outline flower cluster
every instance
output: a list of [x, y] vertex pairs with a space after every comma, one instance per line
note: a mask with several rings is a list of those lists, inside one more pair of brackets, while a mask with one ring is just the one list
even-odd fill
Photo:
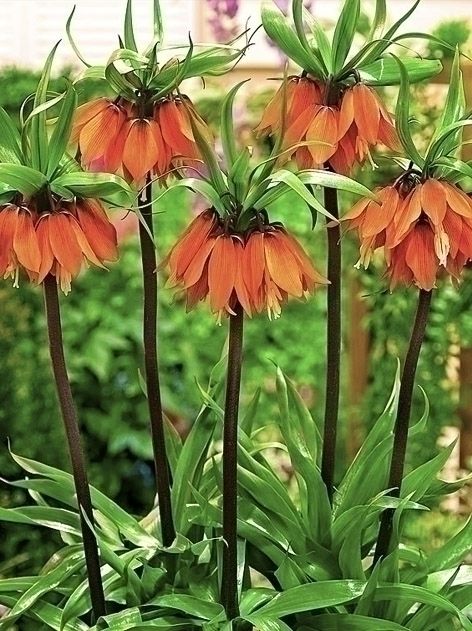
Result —
[[260, 225], [244, 234], [230, 233], [215, 211], [207, 210], [198, 216], [190, 225], [163, 262], [162, 266], [168, 265], [170, 272], [168, 284], [172, 286], [181, 285], [186, 294], [187, 308], [191, 309], [200, 301], [208, 298], [211, 310], [220, 318], [225, 314], [233, 314], [238, 301], [248, 316], [266, 310], [270, 318], [280, 316], [281, 305], [291, 296], [301, 298], [314, 290], [315, 285], [328, 283], [314, 268], [308, 256], [299, 243], [279, 224]]
[[336, 172], [348, 175], [356, 164], [362, 164], [370, 155], [370, 148], [382, 144], [392, 149], [398, 148], [398, 138], [392, 119], [374, 90], [360, 82], [340, 90], [338, 86], [331, 87], [326, 83], [306, 77], [292, 77], [277, 92], [267, 107], [256, 131], [261, 134], [278, 134], [281, 130], [281, 114], [284, 108], [286, 112], [283, 142], [284, 160], [294, 157], [299, 168], [319, 168], [327, 164]]
[[32, 282], [41, 283], [49, 273], [55, 276], [65, 294], [70, 290], [71, 279], [78, 274], [85, 260], [102, 267], [105, 261], [117, 260], [117, 246], [115, 229], [108, 219], [103, 208], [97, 201], [84, 199], [73, 203], [63, 202], [50, 212], [39, 213], [33, 204], [7, 204], [0, 208], [0, 273], [4, 278], [13, 277], [17, 285], [20, 269], [24, 269]]
[[90, 170], [116, 173], [140, 185], [148, 172], [164, 178], [171, 168], [182, 166], [194, 166], [200, 162], [200, 155], [192, 129], [192, 123], [197, 127], [202, 135], [211, 138], [208, 129], [188, 98], [183, 96], [163, 99], [152, 106], [151, 116], [142, 115], [138, 106], [121, 98], [113, 101], [102, 97], [77, 108], [72, 133], [72, 142], [77, 142], [81, 157], [82, 165]]
[[348, 222], [349, 229], [357, 229], [361, 244], [360, 263], [367, 266], [373, 251], [379, 247], [384, 246], [391, 288], [401, 284], [414, 284], [425, 290], [431, 290], [435, 285], [439, 273], [446, 272], [454, 278], [459, 279], [465, 263], [472, 258], [472, 200], [458, 187], [446, 181], [432, 178], [422, 179], [416, 173], [407, 173], [392, 186], [386, 187], [377, 192], [378, 202], [366, 199], [359, 201], [343, 219]]

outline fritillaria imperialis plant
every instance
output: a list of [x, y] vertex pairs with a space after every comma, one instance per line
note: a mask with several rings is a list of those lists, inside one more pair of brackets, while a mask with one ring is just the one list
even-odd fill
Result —
[[[180, 87], [185, 78], [225, 73], [244, 53], [233, 44], [200, 48], [190, 43], [180, 58], [164, 48], [160, 6], [154, 1], [154, 39], [144, 52], [138, 52], [132, 21], [131, 1], [127, 3], [123, 41], [104, 67], [88, 67], [78, 81], [100, 77], [116, 97], [102, 96], [79, 107], [73, 84], [61, 96], [47, 92], [53, 52], [48, 59], [36, 94], [24, 104], [20, 133], [0, 109], [0, 271], [17, 285], [23, 276], [44, 288], [51, 356], [74, 475], [12, 453], [27, 476], [10, 484], [28, 490], [37, 505], [0, 510], [1, 520], [58, 530], [64, 544], [37, 576], [0, 579], [0, 603], [8, 609], [0, 621], [5, 627], [31, 620], [56, 631], [176, 629], [288, 631], [333, 630], [445, 631], [472, 628], [464, 610], [472, 599], [472, 576], [463, 562], [471, 545], [471, 521], [441, 548], [429, 554], [402, 541], [403, 516], [465, 486], [467, 479], [447, 483], [437, 478], [454, 445], [404, 475], [405, 453], [409, 436], [427, 431], [429, 400], [421, 419], [410, 425], [412, 393], [432, 292], [450, 278], [458, 287], [464, 266], [472, 259], [472, 202], [465, 189], [472, 167], [457, 155], [468, 125], [457, 53], [442, 117], [424, 155], [415, 146], [409, 114], [409, 82], [427, 79], [441, 68], [437, 61], [386, 54], [391, 45], [420, 34], [395, 34], [419, 2], [393, 27], [385, 29], [385, 2], [378, 0], [369, 42], [357, 44], [360, 1], [345, 0], [332, 40], [299, 0], [292, 0], [292, 18], [286, 18], [274, 4], [264, 3], [261, 17], [268, 36], [302, 69], [298, 75], [287, 74], [255, 132], [274, 136], [271, 154], [256, 162], [251, 147], [240, 145], [233, 121], [233, 105], [242, 83], [229, 91], [221, 106], [221, 155], [215, 150], [209, 129]], [[115, 232], [104, 206], [117, 206], [137, 212], [143, 271], [145, 391], [148, 401], [156, 473], [157, 505], [140, 521], [88, 484], [78, 422], [65, 366], [57, 285], [66, 293], [85, 263], [101, 267], [118, 256]], [[339, 396], [341, 312], [341, 226], [359, 233], [360, 263], [366, 266], [383, 248], [391, 290], [402, 284], [418, 286], [419, 298], [409, 349], [387, 405], [345, 473], [333, 483]], [[303, 299], [328, 288], [326, 415], [320, 428], [289, 378], [276, 368], [277, 442], [264, 443], [256, 420], [260, 390], [240, 414], [244, 322], [255, 317], [279, 318], [288, 299]], [[158, 273], [191, 310], [204, 301], [220, 325], [228, 325], [228, 349], [211, 373], [208, 388], [200, 387], [203, 405], [184, 443], [163, 415], [159, 384], [156, 313]], [[163, 195], [182, 187], [203, 198], [207, 207], [195, 217], [158, 266], [153, 218]], [[305, 248], [275, 214], [274, 202], [283, 203], [289, 192], [310, 209], [313, 227], [318, 213], [326, 217], [328, 238], [327, 277], [319, 271]], [[390, 149], [400, 172], [373, 192], [352, 178], [355, 168], [373, 162], [378, 144]], [[395, 121], [374, 87], [400, 84]], [[269, 450], [284, 450], [294, 476], [290, 486], [281, 480]], [[362, 198], [340, 218], [338, 192]]]
[[[123, 37], [120, 41], [120, 48], [113, 52], [105, 67], [88, 67], [81, 78], [99, 77], [104, 80], [104, 90], [116, 93], [114, 100], [103, 97], [81, 105], [74, 116], [71, 141], [77, 143], [81, 164], [90, 171], [100, 170], [121, 175], [134, 186], [142, 189], [138, 198], [144, 293], [143, 316], [143, 334], [146, 389], [148, 401], [156, 480], [164, 544], [170, 547], [175, 537], [170, 495], [170, 483], [164, 434], [164, 420], [161, 400], [157, 345], [157, 309], [158, 301], [156, 275], [157, 260], [155, 248], [152, 215], [152, 182], [155, 177], [164, 181], [181, 167], [197, 167], [203, 163], [193, 130], [210, 141], [210, 133], [189, 99], [179, 91], [181, 82], [188, 78], [222, 74], [228, 71], [245, 51], [232, 45], [197, 47], [197, 52], [191, 40], [187, 49], [165, 49], [160, 3], [154, 0], [153, 39], [142, 54], [138, 50], [133, 25], [131, 0], [127, 1]], [[70, 32], [72, 13], [66, 26], [69, 38], [78, 55], [86, 63], [78, 51]]]
[[[349, 174], [356, 165], [362, 165], [367, 159], [373, 163], [371, 149], [380, 144], [392, 149], [398, 149], [398, 138], [390, 115], [373, 87], [399, 84], [400, 72], [394, 59], [389, 53], [389, 48], [407, 38], [423, 36], [417, 33], [398, 34], [398, 30], [419, 4], [419, 0], [392, 26], [386, 29], [386, 0], [377, 0], [375, 14], [368, 40], [359, 47], [355, 45], [355, 36], [358, 29], [361, 7], [360, 0], [349, 0], [344, 3], [331, 42], [321, 24], [304, 6], [303, 0], [291, 0], [292, 16], [288, 19], [272, 0], [264, 0], [262, 11], [262, 23], [268, 35], [302, 70], [301, 74], [291, 77], [285, 92], [279, 91], [269, 105], [258, 128], [260, 133], [280, 134], [281, 126], [279, 102], [286, 100], [284, 140], [287, 159], [293, 156], [299, 168], [322, 167], [338, 173]], [[340, 385], [341, 333], [341, 232], [338, 224], [327, 231], [328, 245], [327, 276], [330, 282], [327, 294], [328, 309], [327, 328], [327, 379], [326, 384], [322, 474], [331, 497], [333, 491]], [[405, 68], [412, 81], [419, 81], [438, 73], [441, 66], [437, 61], [412, 58], [405, 61]], [[328, 187], [325, 190], [325, 206], [335, 218], [339, 217], [337, 193]]]

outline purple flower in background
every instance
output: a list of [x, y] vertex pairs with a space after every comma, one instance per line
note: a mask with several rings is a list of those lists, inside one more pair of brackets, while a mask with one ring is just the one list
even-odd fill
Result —
[[215, 40], [220, 43], [229, 41], [237, 35], [239, 30], [239, 26], [237, 18], [239, 7], [239, 0], [206, 0], [210, 11], [210, 15], [207, 21], [210, 27]]
[[[289, 11], [289, 8], [291, 4], [291, 0], [274, 0], [276, 5], [277, 5], [284, 14], [287, 15]], [[305, 0], [304, 5], [307, 9], [311, 9], [313, 1], [314, 0]]]

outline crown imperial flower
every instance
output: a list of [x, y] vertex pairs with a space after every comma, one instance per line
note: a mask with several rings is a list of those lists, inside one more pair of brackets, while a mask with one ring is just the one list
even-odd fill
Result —
[[312, 292], [316, 285], [328, 283], [314, 268], [308, 256], [299, 243], [279, 224], [261, 226], [244, 234], [230, 234], [214, 210], [208, 210], [196, 217], [160, 266], [169, 266], [170, 273], [168, 286], [182, 286], [186, 296], [188, 309], [192, 309], [200, 301], [208, 299], [211, 311], [221, 319], [222, 315], [234, 314], [235, 304], [240, 303], [248, 316], [266, 310], [270, 318], [280, 316], [281, 306], [291, 296], [300, 298]]
[[105, 98], [101, 98], [81, 106], [76, 110], [71, 140], [77, 143], [81, 156], [82, 165], [93, 171], [103, 171], [123, 175], [126, 179], [142, 184], [148, 171], [163, 178], [172, 167], [195, 166], [202, 160], [192, 130], [192, 124], [198, 127], [201, 134], [210, 139], [210, 133], [207, 127], [186, 96], [162, 99], [153, 106], [149, 116], [141, 116], [137, 105], [120, 98], [113, 102]]
[[342, 219], [348, 223], [349, 229], [357, 229], [361, 244], [359, 262], [367, 266], [374, 251], [384, 245], [391, 288], [401, 284], [415, 284], [425, 290], [431, 290], [435, 285], [439, 273], [445, 272], [458, 280], [465, 264], [472, 259], [472, 200], [460, 189], [452, 183], [434, 178], [421, 179], [414, 174], [407, 173], [399, 179], [395, 185], [377, 191], [378, 202], [362, 199]]
[[268, 105], [256, 130], [260, 134], [280, 134], [282, 125], [281, 119], [284, 108], [284, 97], [286, 101], [285, 131], [283, 140], [284, 160], [294, 158], [299, 168], [318, 168], [327, 163], [336, 172], [348, 175], [356, 164], [361, 164], [370, 157], [370, 149], [381, 143], [391, 149], [398, 149], [399, 142], [392, 119], [375, 91], [361, 83], [341, 88], [334, 86], [334, 90], [325, 82], [312, 79], [308, 77], [291, 77], [285, 86], [281, 87]]

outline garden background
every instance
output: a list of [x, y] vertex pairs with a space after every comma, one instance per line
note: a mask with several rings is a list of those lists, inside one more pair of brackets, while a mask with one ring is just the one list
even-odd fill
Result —
[[[64, 335], [72, 381], [89, 457], [91, 482], [132, 511], [139, 513], [152, 502], [153, 480], [147, 413], [139, 377], [141, 365], [141, 280], [135, 218], [122, 211], [113, 215], [121, 240], [121, 260], [106, 273], [85, 272], [63, 303]], [[67, 454], [56, 446], [62, 445], [62, 430], [49, 364], [40, 290], [24, 283], [18, 289], [5, 282], [0, 287], [0, 477], [14, 477], [15, 469], [7, 450], [10, 436], [14, 452], [61, 467], [68, 467]], [[356, 270], [356, 246], [348, 234], [344, 253], [346, 275], [343, 298], [348, 314], [343, 337], [342, 447], [345, 457], [338, 460], [339, 473], [383, 407], [396, 370], [396, 358], [403, 355], [415, 300], [414, 292], [400, 289], [390, 296], [375, 261], [367, 272]], [[434, 455], [441, 440], [460, 437], [447, 468], [449, 477], [461, 476], [472, 469], [472, 283], [469, 269], [459, 293], [445, 286], [436, 294], [418, 373], [418, 383], [432, 395], [428, 435], [411, 439], [409, 466], [421, 451], [423, 460]], [[320, 291], [305, 304], [292, 301], [279, 320], [269, 324], [264, 317], [254, 318], [246, 328], [246, 360], [243, 378], [243, 404], [261, 387], [260, 423], [275, 413], [273, 364], [275, 360], [294, 381], [316, 417], [320, 417], [324, 389], [325, 293]], [[187, 315], [162, 279], [159, 327], [163, 400], [166, 412], [181, 433], [185, 434], [201, 403], [198, 384], [206, 382], [224, 347], [226, 332], [203, 307]], [[24, 99], [36, 89], [38, 70], [52, 42], [64, 37], [63, 26], [72, 7], [68, 1], [0, 0], [0, 22], [9, 34], [0, 44], [0, 104], [10, 113], [16, 112]], [[284, 61], [259, 32], [256, 56], [250, 51], [239, 67], [220, 82], [194, 83], [188, 88], [205, 119], [216, 126], [226, 85], [252, 77], [238, 103], [238, 132], [258, 152], [268, 151], [251, 134], [277, 84], [266, 79], [280, 75]], [[259, 22], [259, 0], [162, 0], [170, 43], [186, 43], [189, 29], [195, 41], [226, 41], [243, 29], [250, 15], [253, 29]], [[77, 1], [74, 33], [86, 58], [92, 62], [103, 61], [119, 30], [126, 2]], [[467, 22], [469, 2], [424, 0], [406, 27], [409, 31], [432, 29], [434, 33], [472, 56], [472, 25]], [[47, 534], [35, 529], [1, 526], [0, 575], [25, 574], [41, 565], [55, 549]], [[433, 546], [450, 535], [472, 503], [465, 495], [410, 523], [409, 534], [413, 539], [422, 531], [423, 539]], [[166, 252], [197, 208], [182, 191], [176, 190], [162, 200], [155, 220], [161, 256]], [[277, 203], [277, 214], [304, 244], [316, 262], [324, 260], [325, 230], [316, 227], [312, 233], [309, 214], [288, 196]], [[447, 77], [448, 52], [429, 44], [422, 52], [443, 58], [447, 70], [428, 87], [414, 86], [418, 137], [433, 123], [444, 92], [442, 77]], [[66, 38], [58, 51], [56, 88], [60, 89], [80, 71]], [[146, 37], [151, 2], [136, 0], [135, 29]], [[312, 6], [328, 24], [337, 16], [337, 1], [312, 0]], [[383, 179], [393, 163], [379, 157], [375, 171], [364, 170], [362, 177], [370, 185]], [[23, 491], [0, 487], [0, 506], [12, 506], [23, 503]], [[472, 62], [464, 58], [463, 68], [469, 102], [472, 108]], [[420, 416], [424, 402], [418, 388], [414, 415]], [[400, 15], [411, 3], [398, 0], [391, 4]], [[292, 472], [280, 458], [280, 473], [288, 479]], [[385, 93], [393, 109], [396, 92]], [[343, 197], [343, 210], [349, 207], [350, 199]], [[369, 27], [369, 15], [365, 15], [365, 33]]]

